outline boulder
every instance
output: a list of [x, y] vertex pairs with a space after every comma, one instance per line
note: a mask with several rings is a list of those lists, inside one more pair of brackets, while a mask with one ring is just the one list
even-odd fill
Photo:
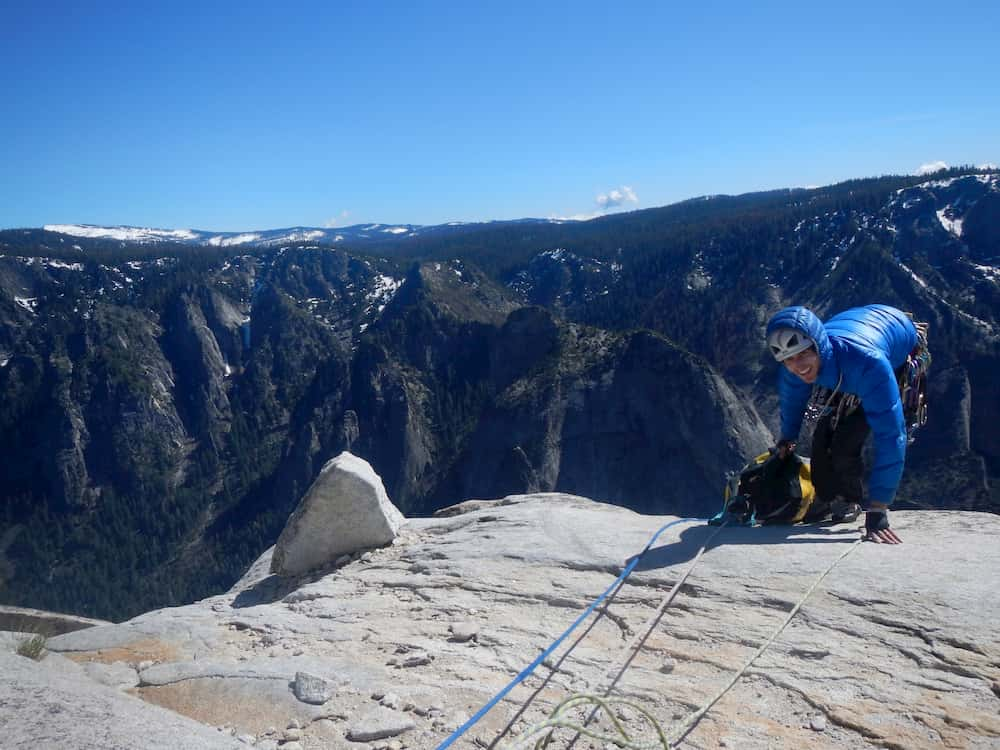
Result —
[[289, 519], [275, 546], [270, 569], [272, 573], [287, 576], [299, 575], [333, 563], [340, 557], [360, 550], [385, 546], [391, 543], [406, 520], [391, 503], [380, 478], [366, 461], [348, 452], [343, 452], [325, 465]]
[[336, 685], [329, 680], [304, 672], [300, 671], [295, 674], [294, 691], [297, 698], [303, 702], [315, 705], [321, 705], [330, 699], [335, 693]]

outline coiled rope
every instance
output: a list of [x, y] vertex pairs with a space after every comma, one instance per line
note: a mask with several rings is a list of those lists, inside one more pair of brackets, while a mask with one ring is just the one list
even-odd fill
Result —
[[573, 630], [596, 609], [599, 604], [608, 596], [610, 592], [623, 582], [650, 548], [664, 531], [680, 523], [693, 522], [706, 522], [701, 518], [682, 518], [669, 523], [660, 528], [650, 539], [641, 553], [635, 557], [612, 584], [547, 648], [496, 695], [438, 746], [437, 750], [446, 750], [487, 713], [515, 687], [526, 679], [544, 660], [550, 656]]
[[[637, 704], [623, 700], [610, 701], [601, 696], [590, 694], [576, 694], [559, 704], [548, 719], [530, 727], [512, 744], [506, 745], [504, 750], [520, 750], [529, 746], [536, 737], [544, 733], [543, 737], [535, 741], [535, 747], [540, 749], [547, 746], [555, 729], [560, 728], [572, 730], [589, 738], [632, 750], [651, 750], [655, 748], [671, 750], [736, 683], [757, 659], [777, 638], [795, 616], [818, 586], [835, 567], [862, 543], [863, 537], [859, 539], [833, 561], [814, 581], [774, 632], [754, 653], [722, 688], [702, 706], [682, 721], [671, 732], [666, 732], [649, 712]], [[631, 739], [611, 708], [616, 705], [629, 707], [639, 712], [654, 729], [656, 740], [638, 741]], [[610, 719], [616, 734], [597, 732], [586, 726], [597, 711], [603, 711]], [[593, 711], [583, 723], [568, 717], [571, 711], [585, 705], [593, 705]], [[662, 603], [654, 618], [653, 627], [679, 588], [682, 578]], [[710, 541], [710, 537], [700, 551], [698, 557]], [[692, 565], [685, 574], [691, 573]]]

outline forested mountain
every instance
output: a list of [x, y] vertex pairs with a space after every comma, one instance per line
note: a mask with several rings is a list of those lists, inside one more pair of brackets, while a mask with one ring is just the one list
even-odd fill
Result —
[[374, 233], [352, 239], [197, 243], [206, 238], [85, 236], [48, 230], [7, 230], [0, 237], [0, 601], [114, 618], [202, 596], [227, 586], [276, 538], [292, 508], [326, 460], [347, 448], [371, 461], [404, 514], [422, 514], [464, 499], [555, 488], [646, 511], [704, 515], [718, 506], [723, 474], [768, 445], [776, 423], [775, 366], [761, 344], [765, 319], [783, 304], [809, 304], [821, 317], [858, 303], [888, 302], [930, 323], [933, 362], [930, 421], [910, 450], [899, 507], [1000, 509], [1000, 399], [993, 376], [1000, 364], [1000, 175], [966, 168], [927, 177], [882, 177], [815, 189], [711, 197], [583, 222], [519, 221]]

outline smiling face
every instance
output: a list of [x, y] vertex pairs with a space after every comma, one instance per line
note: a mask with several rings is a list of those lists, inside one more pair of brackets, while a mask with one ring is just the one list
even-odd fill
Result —
[[820, 357], [814, 347], [810, 347], [784, 360], [783, 364], [790, 372], [798, 377], [806, 383], [811, 384], [815, 382], [818, 376], [820, 367]]

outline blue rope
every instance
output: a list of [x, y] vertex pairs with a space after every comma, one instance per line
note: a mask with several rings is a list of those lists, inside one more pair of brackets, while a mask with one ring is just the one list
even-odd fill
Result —
[[531, 674], [562, 642], [583, 620], [587, 618], [615, 587], [627, 577], [663, 531], [675, 525], [686, 522], [704, 522], [708, 519], [698, 518], [684, 518], [669, 523], [660, 528], [651, 538], [641, 553], [634, 558], [611, 585], [576, 619], [573, 624], [493, 698], [443, 742], [436, 749], [443, 750], [449, 747], [463, 734], [476, 723], [514, 688]]

